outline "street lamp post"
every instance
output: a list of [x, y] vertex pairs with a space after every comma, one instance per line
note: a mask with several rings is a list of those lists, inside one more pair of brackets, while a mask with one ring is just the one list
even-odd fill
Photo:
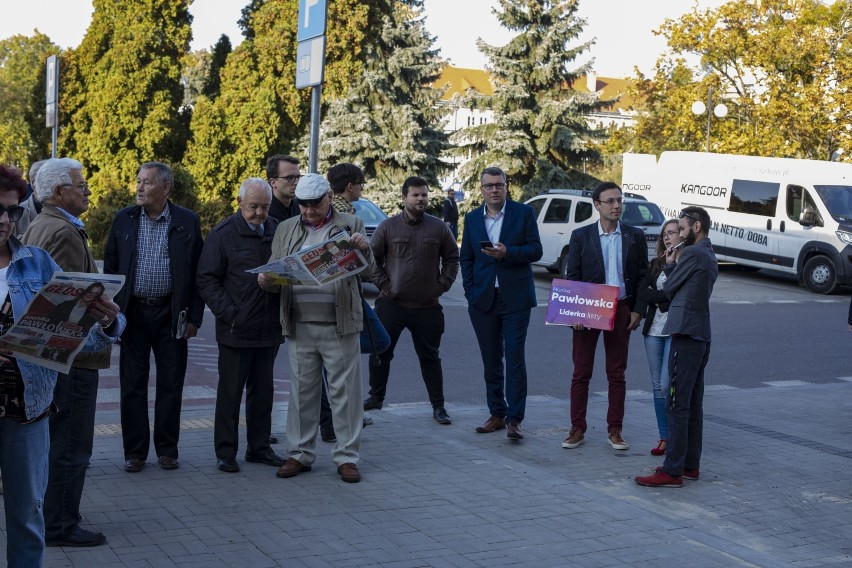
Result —
[[706, 107], [702, 101], [695, 101], [691, 107], [693, 114], [700, 115], [707, 112], [706, 141], [706, 152], [710, 153], [711, 127], [712, 116], [709, 109], [713, 108], [712, 114], [719, 118], [723, 118], [728, 114], [728, 109], [726, 105], [721, 103], [713, 107], [712, 102], [713, 88], [708, 86], [708, 95]]

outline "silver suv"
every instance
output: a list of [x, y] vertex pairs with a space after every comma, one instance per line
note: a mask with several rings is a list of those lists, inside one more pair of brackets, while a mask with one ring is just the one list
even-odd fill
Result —
[[[543, 257], [535, 264], [546, 267], [551, 273], [559, 273], [562, 278], [566, 277], [566, 260], [571, 233], [575, 229], [598, 221], [599, 215], [593, 204], [591, 190], [559, 189], [551, 189], [525, 202], [536, 211], [538, 227], [543, 247]], [[648, 246], [649, 259], [654, 259], [656, 242], [665, 219], [664, 215], [657, 205], [642, 198], [625, 192], [621, 222], [642, 229], [645, 233]]]

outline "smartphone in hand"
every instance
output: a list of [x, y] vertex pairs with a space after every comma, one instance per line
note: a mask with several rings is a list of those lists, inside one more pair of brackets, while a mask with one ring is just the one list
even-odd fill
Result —
[[494, 248], [493, 242], [485, 240], [487, 241], [480, 241], [479, 246], [480, 244], [481, 249], [492, 248]]

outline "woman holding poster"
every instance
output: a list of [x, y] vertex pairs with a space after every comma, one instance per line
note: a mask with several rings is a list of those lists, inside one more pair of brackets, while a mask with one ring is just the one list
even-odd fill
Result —
[[675, 249], [679, 258], [683, 242], [680, 233], [677, 220], [671, 219], [664, 224], [656, 245], [657, 256], [650, 264], [649, 270], [639, 286], [638, 297], [635, 310], [645, 316], [643, 331], [652, 384], [655, 411], [659, 433], [659, 441], [657, 446], [651, 450], [651, 455], [662, 456], [666, 452], [668, 429], [665, 407], [665, 394], [669, 386], [668, 365], [671, 337], [663, 334], [669, 306], [669, 299], [663, 291], [663, 285], [666, 280], [666, 275], [663, 271], [667, 249]]

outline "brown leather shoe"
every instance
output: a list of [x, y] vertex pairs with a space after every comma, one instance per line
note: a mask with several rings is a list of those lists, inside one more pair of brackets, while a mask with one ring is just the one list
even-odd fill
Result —
[[505, 422], [503, 417], [499, 416], [493, 415], [481, 426], [477, 427], [476, 430], [477, 433], [491, 433], [501, 429], [505, 428]]
[[514, 440], [520, 440], [524, 437], [521, 431], [520, 424], [517, 422], [509, 422], [507, 425], [507, 437]]
[[361, 476], [358, 470], [356, 465], [353, 463], [344, 463], [337, 468], [338, 473], [343, 481], [349, 483], [356, 483], [361, 480]]
[[168, 456], [161, 456], [157, 459], [159, 464], [163, 470], [173, 470], [178, 468], [179, 466], [177, 458], [172, 457]]
[[295, 458], [290, 457], [277, 469], [276, 476], [280, 478], [290, 478], [295, 476], [304, 471], [311, 471], [311, 466], [304, 465]]
[[129, 458], [125, 460], [124, 471], [131, 473], [135, 473], [139, 472], [144, 468], [146, 464], [145, 460], [138, 458]]

